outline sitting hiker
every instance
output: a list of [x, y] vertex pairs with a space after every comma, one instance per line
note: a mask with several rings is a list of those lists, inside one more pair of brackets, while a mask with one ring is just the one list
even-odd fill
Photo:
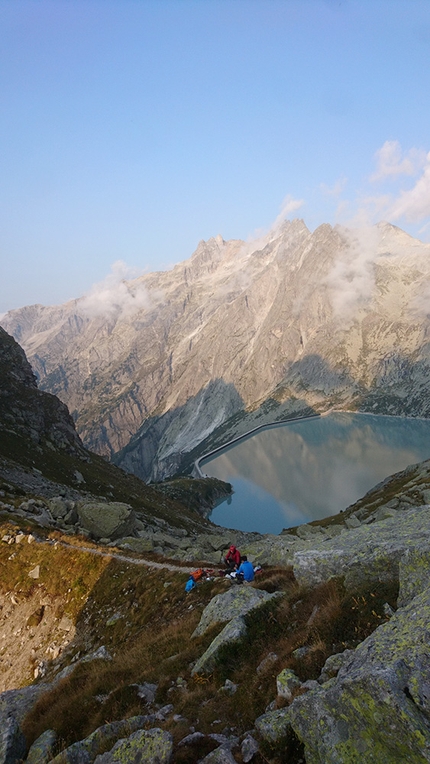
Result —
[[242, 561], [238, 569], [236, 574], [236, 578], [249, 582], [254, 581], [254, 568], [251, 562], [248, 560], [246, 555], [242, 556]]
[[241, 556], [239, 551], [234, 545], [230, 545], [229, 550], [224, 560], [225, 563], [229, 571], [236, 570], [240, 564], [241, 560]]

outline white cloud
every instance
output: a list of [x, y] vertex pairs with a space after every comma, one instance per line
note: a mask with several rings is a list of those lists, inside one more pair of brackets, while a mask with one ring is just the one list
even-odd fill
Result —
[[[420, 233], [425, 231], [430, 218], [430, 153], [414, 148], [404, 153], [398, 141], [386, 141], [376, 154], [378, 164], [377, 171], [367, 179], [367, 182], [384, 181], [384, 193], [363, 193], [354, 200], [339, 199], [335, 218], [347, 227], [357, 227], [357, 225], [371, 225], [383, 220], [402, 225], [408, 223], [423, 223]], [[351, 212], [355, 206], [355, 213]], [[330, 189], [325, 189], [326, 194]]]
[[363, 222], [361, 226], [352, 230], [344, 229], [340, 230], [341, 235], [345, 238], [346, 244], [326, 280], [332, 296], [332, 304], [335, 315], [346, 320], [356, 315], [361, 306], [364, 306], [371, 297], [375, 286], [374, 267], [381, 234], [380, 230], [374, 226], [370, 226]]
[[398, 220], [403, 217], [409, 222], [419, 222], [423, 221], [430, 216], [430, 151], [426, 156], [425, 164], [422, 173], [412, 188], [408, 190], [402, 190], [398, 196], [392, 200], [387, 212], [390, 219], [394, 220]]
[[276, 230], [284, 221], [288, 217], [299, 209], [304, 205], [304, 200], [294, 199], [291, 195], [287, 195], [283, 201], [280, 212], [271, 227], [270, 231]]
[[143, 284], [136, 280], [143, 272], [138, 269], [128, 266], [120, 260], [111, 265], [111, 272], [101, 281], [92, 286], [88, 293], [79, 301], [78, 306], [80, 313], [90, 318], [101, 316], [116, 318], [128, 316], [142, 309], [148, 308], [151, 303], [148, 291]]
[[330, 187], [324, 183], [320, 183], [320, 188], [323, 194], [327, 196], [339, 197], [341, 193], [345, 190], [347, 183], [347, 178], [342, 177], [335, 182], [334, 186]]
[[380, 149], [375, 154], [377, 161], [377, 170], [370, 178], [371, 182], [382, 180], [389, 177], [404, 175], [412, 176], [419, 172], [425, 163], [426, 159], [426, 155], [424, 151], [414, 148], [410, 149], [407, 153], [403, 155], [400, 143], [396, 140], [391, 141], [386, 141]]

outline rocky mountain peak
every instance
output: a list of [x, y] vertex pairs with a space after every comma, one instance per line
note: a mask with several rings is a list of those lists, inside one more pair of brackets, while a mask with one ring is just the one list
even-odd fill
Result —
[[[33, 306], [9, 313], [1, 319], [3, 327], [20, 340], [43, 388], [59, 396], [72, 411], [86, 446], [115, 460], [144, 478], [158, 479], [181, 469], [201, 443], [215, 440], [232, 420], [232, 438], [269, 401], [270, 418], [333, 405], [427, 416], [429, 367], [427, 302], [430, 271], [430, 247], [387, 223], [355, 230], [324, 224], [311, 233], [302, 220], [292, 220], [252, 242], [224, 241], [220, 235], [200, 243], [190, 259], [165, 272], [149, 274], [128, 285], [144, 297], [139, 302], [128, 301], [122, 313], [83, 315], [77, 301], [54, 307]], [[408, 369], [408, 394], [404, 391]]]

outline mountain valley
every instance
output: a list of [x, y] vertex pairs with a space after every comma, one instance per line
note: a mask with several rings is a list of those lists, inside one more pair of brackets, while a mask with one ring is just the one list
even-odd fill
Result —
[[[164, 274], [153, 274], [121, 287], [127, 298], [102, 315], [88, 297], [53, 309], [34, 306], [9, 313], [2, 321], [25, 346], [39, 377], [39, 385], [18, 341], [0, 327], [0, 764], [134, 764], [277, 764], [424, 763], [430, 761], [429, 682], [430, 459], [387, 478], [342, 513], [273, 535], [241, 532], [213, 525], [206, 517], [216, 501], [228, 495], [232, 487], [220, 481], [176, 474], [192, 471], [194, 459], [210, 447], [266, 421], [324, 411], [332, 406], [428, 417], [428, 319], [425, 308], [429, 248], [385, 223], [369, 234], [372, 246], [360, 266], [347, 252], [358, 252], [350, 234], [324, 226], [311, 235], [299, 220], [272, 235], [257, 249], [218, 238], [201, 244], [191, 260]], [[222, 575], [221, 555], [232, 541], [261, 569], [253, 583], [240, 585]], [[184, 589], [191, 570], [207, 571], [189, 593]], [[331, 287], [340, 280], [342, 304], [337, 303]]]
[[32, 306], [8, 312], [0, 323], [24, 348], [42, 389], [57, 395], [69, 407], [84, 445], [144, 479], [158, 481], [179, 472], [190, 472], [195, 458], [215, 446], [262, 423], [337, 408], [423, 417], [429, 416], [429, 315], [427, 311], [430, 245], [419, 242], [388, 223], [357, 231], [324, 225], [311, 233], [300, 219], [287, 222], [261, 240], [249, 244], [235, 240], [224, 242], [220, 235], [200, 244], [192, 257], [167, 272], [153, 273], [119, 285], [116, 292], [91, 294], [57, 307]]

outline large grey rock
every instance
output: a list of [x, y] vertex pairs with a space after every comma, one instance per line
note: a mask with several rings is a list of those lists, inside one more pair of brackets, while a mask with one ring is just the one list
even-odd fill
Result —
[[0, 731], [0, 764], [18, 764], [24, 757], [26, 750], [26, 743], [25, 738], [19, 726], [17, 721], [12, 715], [2, 720]]
[[247, 629], [243, 617], [239, 616], [231, 620], [227, 624], [212, 642], [202, 656], [198, 660], [192, 670], [192, 676], [203, 674], [210, 674], [213, 670], [217, 662], [221, 650], [227, 645], [240, 641], [246, 634]]
[[293, 562], [294, 574], [299, 584], [311, 586], [336, 576], [345, 576], [345, 585], [350, 588], [354, 588], [366, 582], [397, 580], [399, 576], [399, 562], [408, 550], [418, 550], [421, 555], [430, 550], [430, 510], [428, 505], [403, 511], [396, 516], [371, 525], [366, 525], [350, 530], [323, 542], [312, 542], [312, 548], [295, 552]]
[[74, 508], [74, 502], [69, 501], [64, 498], [59, 496], [48, 500], [48, 506], [50, 511], [53, 518], [57, 520], [65, 518], [68, 513]]
[[208, 754], [202, 759], [200, 760], [199, 764], [236, 764], [236, 761], [232, 754], [229, 745], [222, 745]]
[[242, 757], [244, 764], [248, 764], [259, 750], [259, 744], [251, 734], [247, 734], [243, 741], [242, 740], [241, 751]]
[[213, 624], [226, 622], [238, 616], [244, 615], [274, 599], [280, 596], [279, 593], [270, 594], [262, 590], [255, 589], [251, 587], [232, 585], [228, 591], [215, 596], [204, 609], [199, 623], [192, 635], [194, 637], [204, 634]]
[[26, 715], [35, 704], [41, 695], [49, 689], [50, 685], [45, 683], [41, 683], [36, 685], [30, 685], [26, 687], [18, 689], [6, 691], [0, 694], [0, 731], [5, 724], [8, 717], [14, 717], [20, 725]]
[[292, 670], [285, 668], [277, 675], [276, 682], [277, 692], [278, 696], [282, 697], [288, 700], [291, 700], [294, 691], [299, 688], [302, 684], [300, 680]]
[[398, 606], [404, 606], [425, 589], [429, 582], [430, 570], [430, 548], [426, 548], [423, 544], [423, 548], [412, 548], [407, 550], [400, 560], [399, 565], [399, 585]]
[[266, 741], [272, 744], [281, 743], [292, 729], [290, 719], [289, 708], [282, 709], [270, 711], [257, 718], [255, 722], [255, 727], [260, 736]]
[[57, 733], [53, 730], [46, 730], [36, 739], [29, 749], [26, 760], [26, 764], [46, 764], [54, 758], [53, 755], [54, 747], [57, 740]]
[[78, 502], [77, 509], [80, 525], [97, 539], [104, 538], [116, 539], [130, 534], [134, 527], [135, 517], [134, 513], [129, 505], [118, 502], [92, 502], [84, 503]]
[[219, 552], [218, 559], [220, 559], [222, 551], [226, 551], [232, 542], [230, 541], [231, 536], [227, 532], [224, 534], [199, 534], [196, 540], [197, 544], [204, 549], [212, 551]]
[[352, 762], [380, 762], [384, 764], [402, 764], [406, 761], [421, 764], [430, 760], [430, 588], [399, 610], [396, 614], [359, 645], [350, 660], [340, 667], [337, 677], [319, 686], [314, 686], [307, 693], [296, 698], [288, 709], [286, 718], [304, 744], [307, 764], [348, 764]]
[[125, 739], [118, 740], [111, 750], [96, 757], [94, 761], [94, 764], [142, 764], [167, 764], [170, 760], [173, 748], [173, 742], [172, 737], [169, 733], [158, 728], [147, 730], [140, 730], [134, 733]]
[[58, 754], [52, 761], [54, 764], [90, 764], [106, 748], [111, 749], [118, 740], [127, 738], [134, 733], [154, 723], [155, 719], [155, 715], [141, 715], [103, 725], [97, 729], [86, 738], [73, 744]]
[[354, 655], [354, 650], [347, 649], [340, 653], [334, 654], [328, 657], [322, 669], [318, 680], [321, 684], [335, 677], [338, 673], [341, 667], [344, 666], [351, 661]]
[[155, 545], [172, 548], [185, 549], [189, 546], [189, 541], [185, 538], [181, 538], [171, 534], [158, 531], [152, 534], [151, 538]]

